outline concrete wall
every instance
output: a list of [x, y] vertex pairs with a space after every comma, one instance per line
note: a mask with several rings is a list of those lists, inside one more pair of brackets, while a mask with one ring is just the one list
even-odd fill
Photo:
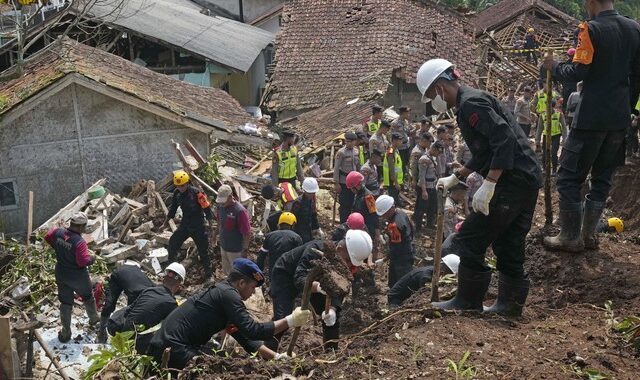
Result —
[[[245, 23], [263, 15], [273, 9], [280, 4], [284, 3], [284, 0], [242, 0]], [[209, 0], [209, 3], [213, 4], [239, 17], [239, 4], [240, 0]]]
[[384, 97], [384, 108], [393, 106], [396, 111], [401, 105], [408, 105], [412, 110], [412, 121], [417, 122], [426, 113], [426, 105], [421, 100], [421, 96], [416, 85], [412, 83], [407, 83], [395, 77], [392, 80], [392, 86], [389, 87]]
[[259, 28], [270, 32], [276, 34], [280, 31], [281, 27], [280, 22], [280, 15], [282, 14], [276, 14], [254, 25], [255, 26]]
[[[94, 182], [101, 178], [107, 178], [107, 188], [119, 193], [124, 186], [132, 184], [140, 179], [161, 179], [172, 169], [177, 159], [169, 140], [181, 141], [188, 137], [204, 155], [208, 150], [208, 135], [196, 131], [109, 97], [77, 85], [70, 85], [7, 125], [0, 125], [0, 179], [15, 178], [17, 186], [18, 207], [12, 210], [0, 210], [0, 231], [9, 233], [24, 232], [26, 228], [28, 190], [34, 191], [34, 228], [40, 225]], [[77, 101], [77, 119], [74, 110], [74, 90]]]

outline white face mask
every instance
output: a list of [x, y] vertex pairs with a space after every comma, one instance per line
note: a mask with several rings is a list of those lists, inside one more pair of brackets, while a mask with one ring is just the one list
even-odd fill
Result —
[[437, 96], [431, 101], [432, 105], [432, 107], [435, 111], [439, 113], [443, 113], [447, 112], [449, 107], [448, 106], [446, 102], [441, 95], [437, 92], [437, 88], [436, 87], [436, 92]]

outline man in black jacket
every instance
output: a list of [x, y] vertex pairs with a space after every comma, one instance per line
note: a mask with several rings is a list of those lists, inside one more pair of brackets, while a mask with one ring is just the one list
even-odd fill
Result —
[[[558, 64], [550, 57], [545, 58], [544, 67], [552, 70], [555, 77], [561, 80], [583, 81], [583, 88], [572, 126], [562, 151], [558, 173], [557, 186], [560, 199], [560, 217], [561, 231], [558, 236], [544, 238], [544, 244], [547, 249], [580, 252], [585, 249], [597, 249], [595, 230], [605, 205], [616, 166], [624, 164], [625, 148], [624, 144], [626, 131], [631, 125], [631, 113], [637, 113], [635, 107], [640, 91], [640, 26], [636, 21], [623, 17], [614, 10], [614, 0], [586, 0], [585, 5], [591, 20], [580, 24], [579, 40], [573, 62]], [[590, 187], [585, 199], [581, 199], [581, 190], [588, 175], [590, 175]]]
[[151, 340], [148, 352], [159, 363], [166, 348], [172, 348], [168, 368], [181, 369], [194, 357], [202, 354], [213, 353], [206, 345], [215, 333], [225, 330], [248, 352], [253, 353], [258, 352], [265, 359], [276, 358], [276, 353], [264, 346], [262, 340], [268, 339], [290, 327], [298, 327], [307, 323], [311, 315], [310, 311], [298, 308], [282, 319], [261, 323], [256, 322], [248, 312], [244, 303], [255, 291], [256, 286], [261, 286], [264, 281], [263, 273], [251, 260], [239, 258], [233, 262], [233, 267], [227, 279], [199, 292], [191, 297], [165, 319], [160, 329]]
[[127, 298], [127, 305], [131, 305], [138, 297], [141, 292], [145, 289], [156, 285], [143, 273], [138, 262], [127, 260], [117, 262], [118, 266], [110, 275], [106, 292], [105, 301], [101, 314], [100, 326], [96, 340], [97, 343], [105, 343], [107, 338], [106, 334], [107, 322], [117, 306], [117, 302], [123, 291]]
[[265, 270], [265, 261], [269, 258], [269, 273], [272, 273], [276, 262], [281, 255], [299, 246], [303, 245], [302, 239], [294, 230], [296, 222], [296, 216], [289, 212], [284, 212], [279, 215], [278, 226], [279, 229], [268, 233], [258, 254], [257, 265], [261, 270]]

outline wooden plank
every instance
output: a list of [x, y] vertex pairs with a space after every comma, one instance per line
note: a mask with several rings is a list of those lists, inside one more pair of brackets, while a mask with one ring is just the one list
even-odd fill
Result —
[[98, 186], [104, 185], [107, 179], [100, 179], [79, 195], [63, 208], [37, 228], [35, 232], [43, 231], [47, 230], [52, 227], [58, 227], [60, 222], [64, 223], [76, 212], [80, 211], [84, 207], [88, 200], [88, 190]]
[[108, 225], [108, 213], [106, 209], [104, 209], [102, 213], [102, 219], [103, 237], [104, 239], [108, 239], [109, 238]]
[[185, 146], [192, 156], [201, 164], [207, 164], [207, 162], [205, 159], [198, 151], [188, 139], [186, 139], [185, 142]]
[[155, 191], [155, 181], [151, 180], [150, 179], [147, 183], [147, 202], [148, 208], [149, 206], [148, 213], [149, 217], [154, 217], [156, 212], [156, 199], [154, 195]]
[[125, 197], [123, 200], [125, 202], [130, 206], [136, 209], [139, 209], [144, 207], [145, 205], [142, 203]]
[[15, 379], [20, 378], [20, 373], [19, 364], [15, 359], [13, 352], [11, 341], [11, 329], [9, 317], [0, 317], [0, 368], [8, 377], [8, 379]]
[[134, 218], [134, 217], [132, 214], [128, 219], [125, 225], [123, 230], [121, 232], [117, 241], [120, 242], [123, 240], [129, 230]]
[[29, 191], [28, 194], [28, 219], [27, 228], [26, 245], [26, 249], [30, 248], [29, 247], [30, 241], [30, 237], [33, 231], [33, 208], [34, 196], [33, 191]]
[[218, 192], [214, 189], [208, 184], [203, 180], [196, 175], [195, 173], [191, 173], [190, 176], [196, 180], [199, 183], [207, 190], [211, 192], [217, 196]]
[[[155, 192], [155, 195], [162, 210], [165, 216], [168, 216], [169, 212], [168, 209], [161, 196], [158, 192]], [[176, 231], [177, 227], [175, 223], [172, 219], [169, 219], [168, 223], [170, 227], [171, 231]]]

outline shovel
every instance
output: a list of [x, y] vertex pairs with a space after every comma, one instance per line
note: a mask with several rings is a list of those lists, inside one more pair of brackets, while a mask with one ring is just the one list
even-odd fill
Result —
[[444, 209], [444, 205], [445, 197], [443, 188], [437, 188], [437, 215], [436, 226], [435, 247], [434, 262], [431, 289], [431, 302], [439, 302], [439, 295], [438, 288], [441, 266], [442, 247], [443, 237]]

